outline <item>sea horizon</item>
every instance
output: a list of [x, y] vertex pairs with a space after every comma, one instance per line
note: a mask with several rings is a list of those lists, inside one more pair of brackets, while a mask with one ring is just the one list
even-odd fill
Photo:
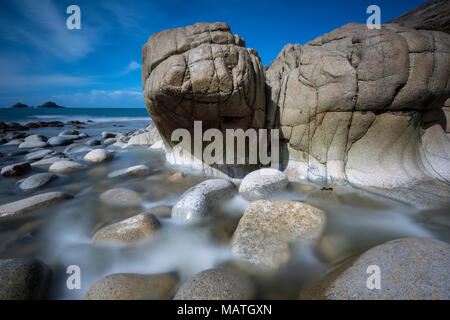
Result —
[[0, 120], [7, 123], [14, 122], [23, 124], [40, 121], [59, 121], [66, 122], [72, 120], [77, 120], [83, 122], [90, 120], [96, 122], [111, 122], [140, 120], [151, 122], [151, 119], [146, 109], [147, 108], [117, 107], [108, 108], [104, 107], [90, 108], [80, 108], [68, 107], [66, 108], [2, 108], [0, 111]]

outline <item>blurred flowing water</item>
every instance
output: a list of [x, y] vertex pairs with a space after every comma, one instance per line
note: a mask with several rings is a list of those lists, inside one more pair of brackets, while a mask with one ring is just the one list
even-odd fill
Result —
[[[94, 282], [111, 273], [151, 273], [177, 271], [183, 280], [202, 270], [230, 263], [235, 260], [230, 251], [230, 240], [239, 220], [249, 203], [237, 196], [215, 210], [205, 222], [196, 226], [183, 226], [172, 223], [170, 219], [159, 216], [162, 227], [155, 236], [130, 246], [113, 243], [92, 243], [91, 237], [99, 228], [145, 211], [151, 212], [155, 207], [172, 206], [185, 190], [208, 178], [204, 177], [187, 176], [178, 181], [172, 182], [166, 179], [175, 172], [166, 166], [163, 154], [143, 148], [127, 149], [108, 147], [116, 152], [114, 160], [104, 164], [90, 165], [80, 171], [61, 176], [39, 192], [21, 192], [17, 186], [18, 179], [0, 178], [0, 204], [24, 198], [33, 194], [58, 190], [73, 194], [75, 198], [36, 211], [19, 218], [0, 221], [0, 258], [35, 257], [47, 263], [54, 270], [48, 298], [61, 299], [80, 299]], [[302, 281], [322, 272], [334, 263], [387, 241], [402, 237], [430, 237], [450, 241], [448, 209], [420, 210], [407, 204], [387, 199], [357, 190], [321, 190], [321, 186], [310, 184], [290, 183], [286, 191], [273, 198], [294, 201], [304, 201], [324, 210], [328, 213], [327, 227], [317, 247], [312, 248], [296, 244], [292, 245], [293, 257], [291, 263], [276, 275], [257, 277], [260, 298], [295, 298]], [[125, 187], [141, 193], [145, 200], [141, 208], [114, 208], [101, 203], [98, 195], [111, 188]], [[117, 128], [117, 121], [93, 123], [80, 130], [94, 137], [104, 130], [125, 131], [145, 127], [150, 121], [126, 120]], [[149, 176], [112, 179], [107, 177], [108, 172], [138, 164], [145, 164], [154, 170]], [[66, 286], [66, 268], [70, 265], [78, 265], [81, 269], [82, 290], [68, 290]], [[49, 136], [59, 133], [64, 128], [47, 128], [29, 130]], [[18, 161], [24, 156], [0, 158], [1, 166]], [[5, 154], [11, 150], [17, 150], [16, 146], [0, 146], [0, 152]], [[45, 172], [46, 168], [33, 168], [32, 173]], [[77, 159], [81, 159], [84, 153], [72, 155]]]

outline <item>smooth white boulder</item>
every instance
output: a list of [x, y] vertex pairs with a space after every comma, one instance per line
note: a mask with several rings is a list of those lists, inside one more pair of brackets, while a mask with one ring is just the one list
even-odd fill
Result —
[[114, 156], [113, 154], [104, 149], [94, 149], [86, 154], [83, 159], [88, 162], [95, 163], [103, 162], [111, 160]]
[[288, 183], [288, 179], [284, 173], [276, 169], [268, 168], [264, 168], [252, 172], [245, 176], [240, 185], [239, 190], [239, 194], [248, 201], [252, 201], [264, 199], [268, 199], [274, 194], [281, 191], [286, 187]]

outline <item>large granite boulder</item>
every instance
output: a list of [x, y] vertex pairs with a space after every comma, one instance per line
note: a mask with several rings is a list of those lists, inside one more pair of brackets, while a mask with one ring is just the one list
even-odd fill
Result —
[[163, 139], [170, 144], [171, 135], [174, 130], [180, 128], [193, 129], [194, 120], [203, 120], [203, 129], [216, 128], [223, 130], [227, 128], [264, 128], [265, 112], [264, 71], [259, 56], [254, 49], [245, 48], [244, 40], [237, 35], [233, 35], [227, 23], [200, 23], [182, 28], [172, 29], [153, 34], [143, 48], [143, 58], [142, 79], [146, 106]]
[[231, 250], [236, 256], [261, 270], [270, 271], [276, 271], [290, 261], [291, 257], [291, 245], [294, 243], [301, 243], [307, 245], [315, 245], [321, 236], [326, 224], [326, 212], [305, 203], [289, 201], [267, 200], [259, 200], [251, 203], [240, 220], [232, 239]]
[[419, 181], [430, 184], [428, 191], [433, 194], [429, 202], [439, 201], [448, 194], [448, 184], [450, 180], [450, 152], [448, 140], [443, 129], [445, 118], [442, 108], [445, 100], [450, 96], [450, 35], [442, 32], [417, 30], [386, 23], [380, 30], [370, 30], [364, 25], [351, 23], [322, 36], [304, 45], [286, 45], [266, 72], [268, 117], [266, 121], [270, 127], [281, 129], [281, 135], [286, 144], [284, 169], [290, 180], [307, 180], [330, 184], [351, 184], [380, 190], [409, 187]]
[[[369, 250], [357, 257], [350, 258], [330, 270], [323, 278], [314, 280], [301, 291], [300, 299], [363, 300], [434, 300], [439, 299], [446, 300], [450, 299], [450, 283], [448, 276], [450, 269], [450, 244], [438, 240], [423, 238], [403, 238], [384, 243]], [[377, 271], [380, 278], [377, 286]]]

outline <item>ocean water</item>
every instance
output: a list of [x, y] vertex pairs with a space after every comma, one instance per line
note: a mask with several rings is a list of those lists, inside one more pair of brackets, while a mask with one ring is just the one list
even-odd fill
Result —
[[46, 109], [30, 108], [26, 109], [0, 108], [0, 120], [7, 123], [12, 122], [17, 122], [21, 124], [25, 124], [30, 122], [43, 121], [61, 121], [65, 122], [71, 120], [77, 120], [85, 122], [90, 119], [95, 122], [136, 121], [148, 121], [150, 118], [146, 109], [144, 108], [75, 108], [53, 109]]

